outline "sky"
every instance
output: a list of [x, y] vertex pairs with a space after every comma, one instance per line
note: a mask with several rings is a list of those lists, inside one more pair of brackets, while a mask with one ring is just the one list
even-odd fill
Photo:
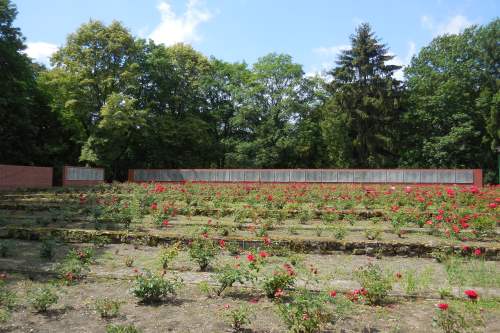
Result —
[[333, 67], [340, 50], [349, 46], [349, 38], [361, 22], [369, 22], [378, 37], [389, 47], [389, 52], [395, 56], [393, 63], [404, 66], [408, 64], [414, 54], [439, 34], [447, 33], [451, 34], [458, 33], [470, 25], [487, 23], [500, 16], [499, 0], [293, 0], [13, 0], [19, 12], [15, 25], [20, 27], [26, 39], [28, 55], [37, 61], [48, 64], [50, 55], [65, 43], [66, 37], [89, 19], [100, 20], [107, 24], [115, 20], [122, 22], [134, 35], [168, 45], [179, 42], [188, 43], [207, 56], [211, 56], [231, 62], [242, 61], [252, 64], [260, 57], [272, 52], [290, 54], [294, 61], [303, 65], [304, 72], [310, 75], [323, 72]]

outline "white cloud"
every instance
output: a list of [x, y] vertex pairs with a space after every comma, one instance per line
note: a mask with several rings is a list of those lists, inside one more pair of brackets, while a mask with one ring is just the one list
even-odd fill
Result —
[[213, 15], [208, 9], [202, 7], [198, 0], [188, 0], [186, 11], [181, 15], [176, 15], [168, 1], [162, 1], [157, 7], [161, 14], [161, 22], [148, 37], [158, 43], [162, 43], [166, 45], [170, 45], [181, 42], [190, 43], [197, 41], [201, 39], [197, 31], [198, 26], [202, 23], [209, 21]]
[[323, 46], [316, 48], [312, 50], [318, 57], [318, 63], [312, 65], [305, 75], [310, 77], [318, 75], [323, 77], [327, 79], [328, 75], [327, 72], [334, 68], [339, 55], [344, 50], [350, 49], [350, 45], [344, 44], [333, 46]]
[[453, 17], [445, 24], [439, 26], [438, 33], [441, 34], [457, 34], [464, 30], [464, 29], [473, 24], [466, 17], [461, 15], [458, 15]]
[[410, 62], [413, 56], [416, 52], [416, 45], [413, 41], [409, 41], [411, 42], [408, 42], [408, 50], [405, 57], [403, 58], [393, 54], [391, 54], [395, 57], [386, 63], [388, 64], [402, 66], [402, 68], [398, 70], [394, 73], [394, 77], [400, 81], [404, 79], [404, 68], [409, 65]]
[[421, 23], [423, 27], [432, 32], [434, 36], [445, 34], [457, 34], [463, 31], [467, 27], [473, 24], [468, 18], [462, 15], [458, 15], [451, 17], [447, 22], [436, 23], [432, 17], [425, 15], [421, 17]]
[[58, 50], [58, 46], [54, 44], [43, 42], [27, 42], [27, 48], [24, 52], [31, 58], [38, 62], [42, 63], [50, 67], [50, 56]]
[[314, 49], [313, 52], [321, 56], [336, 57], [342, 52], [340, 51], [346, 50], [350, 48], [350, 45], [337, 45], [339, 46], [323, 47], [319, 47]]

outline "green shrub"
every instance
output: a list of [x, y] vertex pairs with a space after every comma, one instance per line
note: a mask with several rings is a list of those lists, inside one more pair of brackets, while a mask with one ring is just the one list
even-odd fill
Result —
[[205, 271], [208, 267], [210, 263], [215, 257], [219, 251], [219, 248], [210, 240], [202, 239], [198, 239], [193, 241], [189, 246], [189, 255], [192, 260], [196, 262], [199, 266], [201, 271]]
[[95, 301], [95, 302], [94, 306], [96, 311], [100, 316], [102, 318], [111, 318], [116, 317], [119, 313], [119, 312], [122, 302], [113, 300], [108, 298], [100, 298]]
[[471, 220], [471, 226], [473, 230], [475, 230], [478, 236], [487, 236], [494, 235], [495, 233], [497, 223], [494, 217], [492, 216], [482, 215]]
[[138, 329], [133, 325], [119, 325], [111, 324], [107, 326], [106, 327], [106, 333], [141, 333], [142, 331]]
[[42, 241], [40, 249], [40, 257], [44, 259], [51, 260], [53, 257], [55, 252], [55, 248], [57, 244], [56, 240], [50, 239], [46, 239]]
[[134, 258], [130, 256], [127, 256], [125, 259], [125, 266], [128, 267], [132, 267], [134, 262]]
[[6, 257], [12, 252], [11, 249], [13, 248], [14, 244], [11, 240], [1, 240], [0, 243], [0, 257]]
[[40, 312], [46, 312], [48, 308], [58, 302], [59, 298], [57, 294], [52, 287], [48, 286], [37, 287], [29, 290], [28, 295], [28, 301], [30, 305], [35, 311]]
[[344, 239], [347, 234], [347, 229], [344, 224], [340, 223], [334, 223], [330, 228], [330, 229], [333, 234], [335, 238], [335, 239], [340, 240]]
[[334, 322], [344, 317], [350, 306], [349, 302], [339, 298], [331, 296], [325, 293], [314, 293], [305, 289], [294, 293], [293, 297], [289, 302], [285, 302], [278, 304], [278, 313], [290, 332], [297, 333], [308, 333], [319, 332], [326, 324]]
[[365, 230], [365, 237], [369, 240], [379, 240], [381, 235], [381, 230], [378, 228], [370, 228]]
[[252, 313], [250, 311], [249, 307], [245, 305], [241, 305], [237, 307], [232, 307], [226, 304], [225, 309], [223, 315], [224, 319], [230, 324], [234, 332], [238, 332], [242, 331], [244, 325], [250, 324], [251, 320]]
[[176, 243], [167, 247], [162, 247], [159, 254], [159, 258], [158, 260], [161, 267], [161, 268], [166, 269], [170, 266], [174, 259], [178, 256], [180, 248], [180, 243]]
[[87, 247], [86, 248], [78, 249], [71, 249], [65, 258], [70, 259], [75, 259], [79, 261], [83, 264], [87, 265], [91, 263], [92, 263], [95, 252], [93, 248]]
[[440, 329], [445, 333], [463, 333], [478, 332], [478, 326], [483, 326], [482, 320], [477, 320], [474, 318], [472, 318], [470, 313], [452, 305], [448, 305], [447, 303], [442, 303], [437, 306], [435, 315], [432, 319], [432, 323], [434, 327], [438, 327]]
[[392, 279], [389, 274], [385, 274], [379, 266], [374, 264], [369, 264], [365, 266], [360, 268], [355, 272], [355, 276], [357, 280], [361, 285], [367, 292], [365, 296], [368, 303], [376, 305], [381, 304], [385, 301], [389, 293], [392, 289]]
[[8, 310], [12, 310], [15, 306], [17, 302], [17, 298], [15, 292], [9, 290], [3, 280], [0, 280], [0, 308], [2, 308]]
[[225, 265], [225, 266], [217, 270], [215, 277], [220, 286], [217, 290], [217, 295], [220, 296], [224, 290], [228, 288], [233, 286], [233, 284], [237, 282], [242, 284], [249, 280], [253, 280], [253, 276], [249, 270], [242, 268], [236, 268], [229, 265]]
[[182, 284], [181, 280], [177, 278], [171, 280], [165, 279], [163, 275], [157, 274], [153, 274], [149, 271], [146, 272], [137, 276], [132, 289], [131, 288], [131, 292], [144, 303], [149, 303], [158, 302], [169, 295], [175, 295], [176, 291]]
[[263, 281], [263, 289], [266, 294], [267, 298], [275, 298], [277, 293], [293, 287], [295, 283], [295, 273], [290, 265], [285, 265], [285, 268], [274, 271], [272, 275], [266, 277]]
[[87, 264], [81, 261], [77, 258], [75, 258], [73, 254], [68, 254], [62, 262], [58, 265], [57, 270], [61, 278], [67, 282], [67, 283], [71, 283], [77, 280], [80, 280], [84, 278], [86, 274], [89, 269]]

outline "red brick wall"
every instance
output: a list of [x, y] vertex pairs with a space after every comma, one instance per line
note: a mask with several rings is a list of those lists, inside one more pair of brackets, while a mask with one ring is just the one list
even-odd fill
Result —
[[4, 165], [0, 164], [0, 189], [29, 188], [37, 188], [50, 187], [52, 186], [53, 172], [53, 168], [51, 167], [15, 166], [17, 165]]

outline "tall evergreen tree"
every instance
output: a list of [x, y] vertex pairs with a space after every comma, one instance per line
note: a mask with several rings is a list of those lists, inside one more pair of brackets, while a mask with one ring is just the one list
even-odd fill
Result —
[[[331, 162], [336, 165], [355, 167], [383, 167], [395, 165], [396, 157], [395, 145], [396, 129], [395, 125], [400, 111], [401, 83], [393, 77], [394, 73], [400, 66], [388, 64], [395, 57], [388, 53], [388, 48], [376, 38], [369, 25], [364, 23], [357, 28], [356, 32], [351, 38], [351, 49], [342, 52], [335, 68], [330, 73], [333, 79], [330, 85], [332, 99], [328, 104], [323, 125], [327, 145], [331, 145]], [[332, 132], [330, 126], [335, 126]]]

